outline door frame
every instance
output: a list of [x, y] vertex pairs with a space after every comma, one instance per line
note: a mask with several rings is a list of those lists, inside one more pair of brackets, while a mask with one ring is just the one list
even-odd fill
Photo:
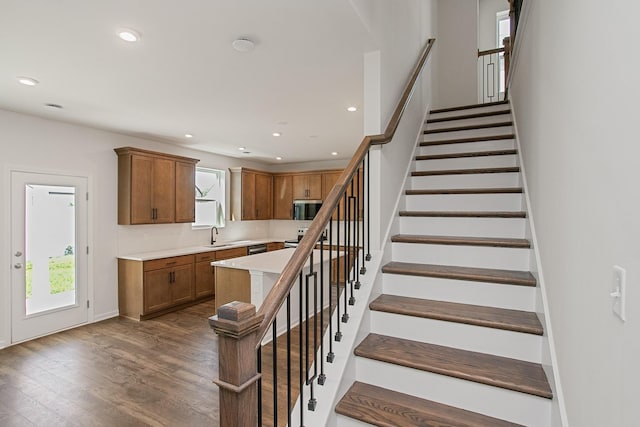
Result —
[[[87, 243], [89, 250], [87, 257], [87, 299], [91, 302], [87, 311], [87, 324], [94, 322], [94, 297], [95, 293], [94, 284], [94, 263], [93, 259], [94, 247], [94, 227], [93, 223], [94, 213], [93, 194], [94, 182], [93, 173], [86, 171], [57, 169], [10, 164], [5, 164], [3, 178], [4, 182], [3, 189], [5, 197], [4, 210], [4, 221], [2, 225], [8, 238], [4, 239], [4, 247], [0, 248], [5, 254], [7, 260], [4, 264], [5, 273], [1, 275], [2, 267], [0, 267], [0, 277], [4, 277], [4, 286], [0, 285], [0, 305], [3, 309], [4, 315], [0, 322], [3, 326], [0, 330], [0, 349], [18, 343], [12, 340], [12, 272], [11, 267], [13, 258], [11, 236], [11, 218], [12, 212], [11, 199], [12, 195], [11, 180], [11, 174], [15, 172], [54, 175], [79, 177], [87, 180], [87, 191], [89, 195], [87, 202], [87, 216], [86, 220], [87, 234]], [[81, 325], [74, 325], [71, 329]]]

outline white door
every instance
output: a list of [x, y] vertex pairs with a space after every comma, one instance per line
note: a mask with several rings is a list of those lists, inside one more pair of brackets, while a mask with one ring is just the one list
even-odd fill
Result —
[[88, 278], [87, 235], [87, 177], [81, 177], [11, 171], [11, 235], [12, 249], [11, 258], [12, 270], [11, 283], [12, 305], [12, 342], [19, 342], [87, 322], [88, 310], [87, 296]]

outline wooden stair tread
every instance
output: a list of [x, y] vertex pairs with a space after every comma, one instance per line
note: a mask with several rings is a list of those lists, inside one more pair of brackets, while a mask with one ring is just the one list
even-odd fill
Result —
[[465, 324], [537, 335], [543, 335], [543, 329], [536, 314], [532, 312], [450, 302], [383, 294], [369, 304], [371, 310], [410, 316]]
[[464, 194], [462, 195], [471, 194], [513, 194], [522, 193], [523, 189], [519, 187], [515, 187], [511, 188], [477, 188], [465, 189], [467, 188], [459, 189], [422, 189], [406, 190], [405, 195], [431, 195], [448, 194], [453, 195]]
[[450, 144], [478, 142], [498, 140], [507, 140], [516, 138], [514, 134], [501, 134], [503, 135], [481, 136], [465, 138], [457, 138], [444, 140], [434, 141], [424, 141], [420, 143], [420, 146], [428, 146]]
[[458, 111], [477, 108], [488, 107], [492, 106], [509, 104], [508, 99], [503, 101], [498, 101], [489, 103], [479, 104], [472, 104], [453, 107], [434, 109], [430, 110], [430, 114], [435, 114], [454, 111]]
[[398, 216], [411, 217], [427, 217], [470, 218], [526, 218], [526, 211], [400, 211]]
[[530, 272], [526, 271], [508, 270], [453, 266], [392, 261], [383, 266], [382, 273], [392, 274], [409, 275], [459, 280], [473, 281], [536, 287], [536, 280]]
[[477, 151], [478, 152], [449, 153], [444, 154], [428, 155], [419, 155], [414, 158], [418, 161], [427, 160], [435, 160], [442, 159], [463, 158], [474, 157], [491, 156], [516, 155], [518, 150], [512, 149], [507, 149], [505, 150]]
[[472, 237], [462, 236], [447, 236], [425, 235], [411, 235], [399, 234], [392, 236], [391, 241], [397, 243], [435, 244], [452, 245], [479, 246], [517, 248], [530, 248], [530, 240], [515, 238]]
[[459, 169], [442, 170], [428, 171], [413, 171], [410, 176], [430, 176], [449, 175], [472, 174], [482, 174], [505, 173], [512, 173], [521, 171], [519, 167], [497, 167], [493, 168], [481, 168]]
[[435, 427], [516, 427], [520, 425], [484, 415], [420, 398], [414, 396], [356, 381], [341, 399], [334, 410], [338, 413], [366, 423], [381, 427], [408, 427], [412, 426]]
[[499, 110], [486, 112], [467, 114], [462, 115], [445, 117], [439, 118], [427, 119], [426, 124], [437, 123], [449, 121], [461, 120], [479, 118], [490, 117], [498, 115], [504, 115], [512, 113], [511, 112], [510, 108], [505, 110]]
[[502, 122], [482, 124], [468, 125], [445, 128], [432, 129], [424, 130], [422, 134], [433, 134], [451, 132], [472, 130], [485, 129], [497, 127], [504, 127], [511, 126], [514, 124], [510, 121], [506, 122]]
[[551, 399], [553, 395], [542, 366], [538, 364], [509, 358], [437, 345], [376, 334], [369, 334], [357, 347], [354, 352], [358, 356], [380, 361], [480, 383]]

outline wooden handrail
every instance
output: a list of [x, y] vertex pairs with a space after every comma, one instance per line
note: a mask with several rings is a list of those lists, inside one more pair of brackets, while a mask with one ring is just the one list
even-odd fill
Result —
[[489, 55], [497, 53], [501, 53], [505, 51], [505, 48], [503, 47], [501, 48], [496, 48], [482, 51], [478, 50], [478, 57]]
[[335, 209], [370, 148], [373, 145], [385, 144], [392, 140], [401, 118], [409, 102], [417, 80], [423, 69], [435, 40], [431, 38], [427, 43], [415, 67], [386, 129], [384, 134], [365, 136], [353, 156], [351, 160], [324, 201], [320, 210], [280, 276], [266, 297], [257, 314], [259, 316], [264, 316], [256, 335], [257, 339], [255, 346], [259, 347], [263, 338], [286, 299], [303, 267], [321, 236]]

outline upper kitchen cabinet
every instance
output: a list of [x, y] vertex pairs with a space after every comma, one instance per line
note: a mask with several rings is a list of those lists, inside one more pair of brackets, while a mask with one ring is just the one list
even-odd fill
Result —
[[290, 175], [275, 175], [273, 183], [274, 194], [273, 201], [273, 219], [280, 219], [291, 220], [293, 217], [293, 196], [292, 181], [293, 177]]
[[316, 173], [313, 174], [297, 174], [292, 176], [293, 182], [292, 184], [293, 188], [293, 200], [322, 200], [322, 174]]
[[195, 165], [199, 160], [129, 147], [122, 147], [114, 150], [118, 155], [118, 225], [184, 222], [193, 222], [195, 218]]
[[265, 220], [272, 219], [273, 215], [273, 178], [272, 174], [260, 171], [243, 168], [231, 168], [231, 216], [232, 220]]

